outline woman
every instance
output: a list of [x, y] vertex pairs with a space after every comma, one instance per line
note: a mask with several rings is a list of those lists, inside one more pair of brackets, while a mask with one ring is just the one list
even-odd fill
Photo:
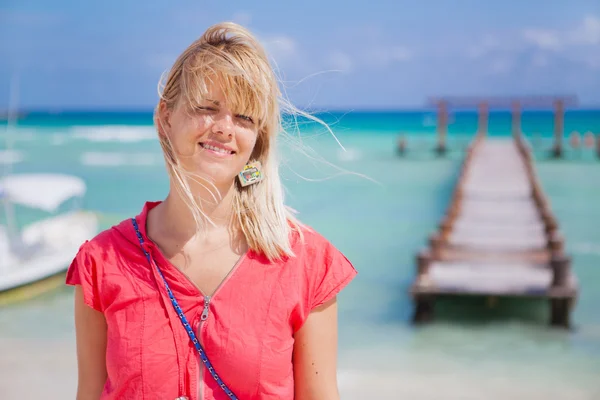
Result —
[[351, 263], [322, 236], [300, 223], [284, 205], [276, 154], [276, 137], [280, 129], [279, 90], [264, 51], [251, 34], [238, 25], [228, 23], [212, 26], [177, 59], [167, 78], [154, 117], [170, 180], [170, 190], [164, 202], [147, 202], [138, 216], [124, 221], [83, 244], [68, 271], [67, 283], [75, 286], [75, 319], [79, 376], [77, 399], [88, 399], [339, 399], [336, 379], [337, 325], [336, 294], [357, 275]]

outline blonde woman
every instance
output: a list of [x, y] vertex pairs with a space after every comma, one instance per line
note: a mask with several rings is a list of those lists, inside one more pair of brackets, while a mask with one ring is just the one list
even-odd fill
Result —
[[167, 77], [154, 116], [170, 180], [170, 190], [164, 201], [146, 203], [138, 216], [123, 221], [82, 245], [67, 273], [67, 283], [75, 286], [75, 314], [78, 366], [77, 399], [279, 399], [313, 400], [339, 399], [336, 380], [337, 324], [336, 294], [355, 277], [356, 271], [342, 253], [315, 231], [299, 222], [284, 204], [276, 153], [276, 138], [281, 129], [278, 83], [261, 46], [248, 30], [228, 22], [210, 27], [201, 38], [190, 45], [177, 59]]

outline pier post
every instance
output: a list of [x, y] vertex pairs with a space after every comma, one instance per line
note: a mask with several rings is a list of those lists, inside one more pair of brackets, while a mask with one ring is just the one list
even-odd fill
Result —
[[563, 154], [563, 147], [564, 125], [564, 101], [561, 99], [557, 99], [554, 104], [555, 105], [554, 128], [554, 143], [552, 153], [553, 158], [562, 158]]
[[[422, 323], [431, 321], [433, 319], [434, 305], [434, 296], [429, 294], [424, 294], [422, 293], [414, 296], [414, 313], [412, 319], [414, 323]], [[423, 287], [427, 285], [427, 276], [433, 258], [431, 252], [427, 248], [418, 253], [416, 258], [417, 266], [417, 286]]]
[[420, 251], [417, 255], [417, 273], [419, 277], [421, 277], [425, 275], [429, 272], [429, 268], [432, 260], [431, 253], [426, 249]]
[[564, 238], [556, 229], [548, 234], [548, 247], [550, 251], [552, 256], [560, 256], [564, 254]]
[[433, 233], [429, 238], [429, 244], [431, 251], [431, 259], [434, 260], [438, 260], [441, 258], [441, 254], [442, 246], [444, 242], [442, 236], [437, 233]]
[[407, 145], [407, 141], [405, 136], [403, 135], [402, 134], [398, 140], [397, 147], [397, 153], [401, 156], [402, 156], [406, 153]]
[[[550, 325], [555, 327], [568, 328], [570, 327], [570, 312], [573, 299], [566, 297], [564, 295], [550, 299]], [[558, 289], [567, 287], [567, 280], [571, 264], [570, 258], [564, 255], [553, 255], [550, 262], [553, 274], [552, 287], [554, 289]]]
[[452, 233], [453, 224], [454, 220], [449, 218], [444, 218], [439, 225], [440, 235], [443, 241], [447, 241], [449, 238], [451, 231]]
[[514, 101], [512, 104], [512, 133], [513, 137], [517, 138], [520, 137], [521, 133], [521, 112], [520, 105], [519, 101]]
[[437, 130], [438, 136], [437, 141], [437, 145], [435, 149], [436, 153], [440, 156], [444, 155], [447, 151], [447, 146], [446, 139], [447, 141], [448, 123], [448, 106], [446, 101], [441, 100], [438, 104], [437, 123]]
[[478, 131], [479, 135], [485, 136], [488, 132], [488, 121], [489, 107], [487, 102], [484, 101], [479, 104], [478, 113]]

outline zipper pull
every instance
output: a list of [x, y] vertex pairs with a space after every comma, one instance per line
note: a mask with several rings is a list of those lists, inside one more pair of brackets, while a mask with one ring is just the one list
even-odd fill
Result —
[[204, 301], [204, 307], [201, 316], [201, 321], [205, 321], [208, 317], [209, 311], [210, 298], [209, 296], [205, 296]]

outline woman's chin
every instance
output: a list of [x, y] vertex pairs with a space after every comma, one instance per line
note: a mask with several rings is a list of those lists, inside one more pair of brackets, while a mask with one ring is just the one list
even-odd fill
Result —
[[237, 172], [231, 170], [231, 168], [226, 168], [221, 165], [210, 165], [202, 164], [201, 166], [197, 166], [193, 170], [191, 175], [192, 179], [205, 186], [212, 188], [216, 187], [222, 189], [232, 185], [237, 175]]

